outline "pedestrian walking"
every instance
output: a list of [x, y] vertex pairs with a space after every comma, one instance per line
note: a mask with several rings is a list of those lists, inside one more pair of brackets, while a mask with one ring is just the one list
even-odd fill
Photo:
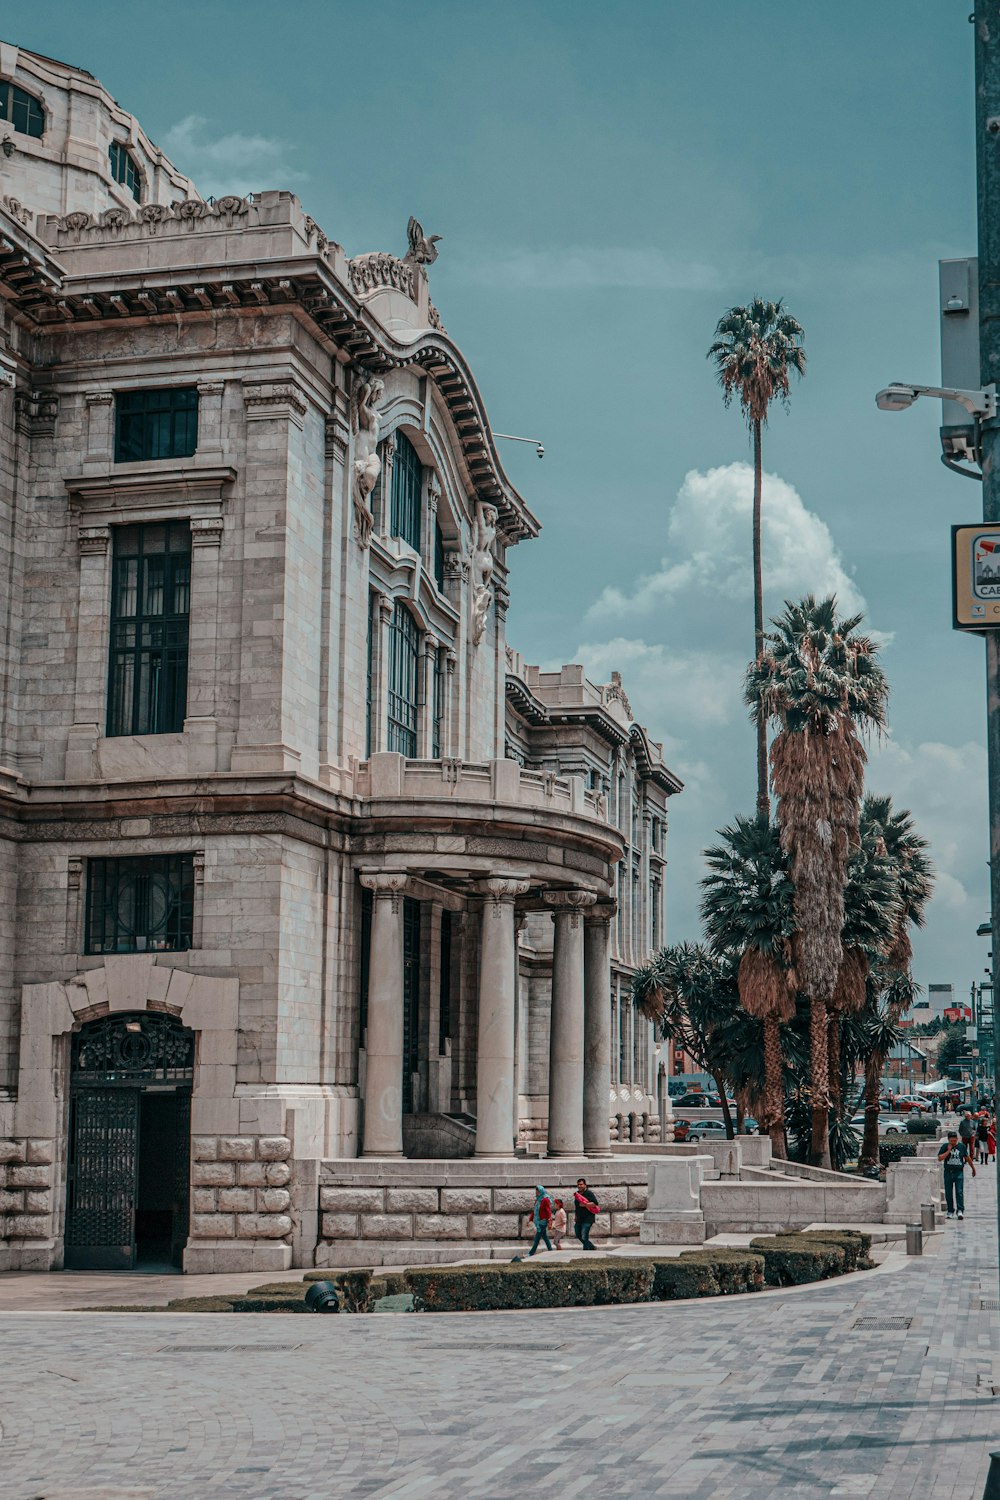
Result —
[[532, 1216], [535, 1232], [529, 1257], [535, 1254], [540, 1243], [544, 1241], [545, 1247], [551, 1252], [552, 1246], [548, 1231], [552, 1215], [552, 1202], [543, 1185], [536, 1185], [535, 1191], [536, 1195]]
[[976, 1132], [976, 1125], [972, 1117], [971, 1109], [966, 1108], [963, 1112], [958, 1125], [958, 1133], [961, 1140], [966, 1147], [971, 1160], [973, 1144]]
[[946, 1218], [964, 1219], [964, 1172], [966, 1164], [971, 1167], [973, 1176], [976, 1176], [970, 1149], [955, 1130], [950, 1130], [946, 1139], [939, 1150], [937, 1159], [943, 1163], [946, 1206]]
[[990, 1130], [985, 1109], [976, 1121], [976, 1159], [981, 1167], [988, 1166], [990, 1157]]
[[563, 1241], [567, 1228], [567, 1217], [563, 1200], [557, 1197], [554, 1201], [554, 1210], [551, 1223], [552, 1238], [556, 1250], [561, 1250]]
[[990, 1162], [995, 1162], [996, 1158], [996, 1119], [995, 1115], [991, 1115], [989, 1120], [987, 1132], [987, 1141], [988, 1157]]
[[593, 1192], [588, 1186], [585, 1179], [581, 1177], [578, 1181], [574, 1197], [575, 1214], [574, 1219], [574, 1234], [586, 1251], [595, 1249], [590, 1240], [591, 1230], [599, 1210], [599, 1204]]

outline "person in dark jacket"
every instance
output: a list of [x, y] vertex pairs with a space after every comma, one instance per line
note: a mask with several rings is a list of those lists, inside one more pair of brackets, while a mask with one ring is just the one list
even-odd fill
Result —
[[599, 1205], [593, 1192], [588, 1186], [585, 1179], [579, 1178], [574, 1196], [574, 1232], [584, 1249], [589, 1251], [595, 1249], [590, 1240], [590, 1232], [599, 1211]]

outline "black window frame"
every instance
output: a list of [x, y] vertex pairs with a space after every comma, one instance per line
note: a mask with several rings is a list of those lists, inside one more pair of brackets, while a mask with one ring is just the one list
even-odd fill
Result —
[[[87, 862], [84, 938], [85, 954], [107, 954], [190, 951], [194, 944], [194, 855], [190, 853], [90, 858]], [[153, 881], [157, 879], [166, 886], [173, 903], [166, 906], [163, 917], [155, 924], [152, 920]], [[131, 911], [123, 915], [121, 907], [123, 895], [132, 901]]]
[[402, 539], [417, 552], [421, 552], [423, 487], [423, 465], [416, 449], [404, 432], [397, 431], [395, 435], [395, 448], [392, 467], [389, 515], [389, 534]]
[[432, 736], [431, 753], [432, 759], [440, 759], [442, 755], [442, 733], [445, 711], [445, 672], [444, 653], [439, 649], [435, 651], [432, 667], [432, 695], [431, 710], [432, 720], [431, 724]]
[[445, 578], [445, 554], [444, 535], [439, 522], [435, 518], [434, 529], [434, 542], [433, 571], [435, 583], [440, 593], [444, 594]]
[[190, 458], [196, 453], [198, 438], [198, 392], [196, 386], [169, 386], [115, 392], [115, 463], [138, 462], [171, 458]]
[[412, 759], [417, 757], [419, 713], [419, 659], [420, 633], [416, 620], [402, 600], [396, 599], [389, 624], [388, 663], [388, 704], [386, 749]]
[[[40, 99], [8, 80], [0, 80], [0, 124], [9, 124], [18, 133], [40, 140], [45, 132], [45, 110]], [[23, 123], [18, 123], [19, 114]]]
[[137, 203], [141, 202], [142, 174], [137, 162], [125, 144], [117, 140], [110, 142], [108, 153], [112, 179], [131, 193]]
[[108, 738], [181, 732], [186, 715], [190, 612], [191, 533], [188, 520], [145, 523], [112, 528], [112, 584], [110, 609], [106, 733]]

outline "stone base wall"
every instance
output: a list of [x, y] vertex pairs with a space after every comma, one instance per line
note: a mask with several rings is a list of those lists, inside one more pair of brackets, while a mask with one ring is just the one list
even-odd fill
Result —
[[184, 1271], [191, 1272], [284, 1269], [291, 1265], [293, 1174], [291, 1164], [292, 1143], [287, 1136], [232, 1136], [198, 1135], [192, 1141], [190, 1238], [184, 1253]]
[[0, 1270], [30, 1269], [48, 1270], [52, 1263], [54, 1224], [53, 1220], [54, 1200], [53, 1187], [55, 1144], [52, 1140], [35, 1138], [0, 1139]]
[[594, 1242], [618, 1243], [638, 1239], [640, 1218], [647, 1203], [648, 1160], [637, 1157], [621, 1160], [478, 1161], [465, 1159], [432, 1162], [364, 1160], [322, 1162], [319, 1174], [319, 1239], [315, 1254], [316, 1266], [343, 1266], [363, 1264], [417, 1264], [495, 1255], [505, 1259], [530, 1248], [535, 1183], [542, 1182], [552, 1196], [563, 1198], [568, 1218], [567, 1238], [572, 1238], [573, 1194], [578, 1176], [586, 1177], [601, 1206], [593, 1233]]

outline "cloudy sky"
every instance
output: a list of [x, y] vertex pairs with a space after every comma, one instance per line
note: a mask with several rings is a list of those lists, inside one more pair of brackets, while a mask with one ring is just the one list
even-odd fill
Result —
[[783, 299], [806, 327], [809, 373], [766, 432], [764, 547], [768, 613], [787, 596], [832, 588], [886, 640], [884, 659], [893, 687], [890, 736], [871, 753], [870, 784], [912, 809], [933, 846], [939, 890], [917, 952], [918, 978], [965, 988], [983, 972], [987, 945], [973, 934], [987, 911], [983, 645], [950, 631], [949, 525], [978, 518], [980, 490], [940, 467], [933, 404], [896, 416], [877, 413], [872, 393], [894, 378], [933, 384], [938, 375], [936, 259], [975, 252], [972, 67], [968, 1], [724, 0], [710, 6], [691, 0], [404, 0], [354, 1], [136, 0], [125, 10], [107, 0], [52, 0], [8, 18], [8, 39], [92, 70], [206, 193], [289, 187], [347, 252], [403, 250], [409, 213], [444, 237], [431, 277], [433, 298], [476, 373], [496, 428], [543, 438], [546, 458], [508, 444], [508, 470], [545, 526], [541, 538], [513, 553], [512, 643], [546, 665], [582, 660], [599, 680], [620, 668], [633, 705], [686, 783], [671, 819], [670, 938], [694, 937], [701, 849], [724, 819], [753, 807], [754, 744], [741, 705], [740, 678], [752, 645], [749, 446], [738, 412], [725, 411], [704, 355], [721, 311], [756, 294]]

